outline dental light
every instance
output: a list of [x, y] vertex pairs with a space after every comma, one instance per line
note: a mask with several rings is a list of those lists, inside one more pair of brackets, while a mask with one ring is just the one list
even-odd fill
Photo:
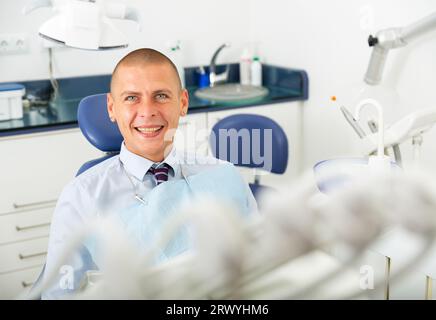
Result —
[[371, 34], [368, 39], [368, 43], [370, 47], [374, 47], [365, 76], [364, 81], [370, 85], [375, 85], [379, 84], [382, 78], [383, 71], [389, 50], [405, 46], [411, 41], [419, 36], [436, 28], [436, 12], [410, 25], [402, 28], [391, 28], [382, 30], [377, 33], [374, 38]]
[[53, 7], [55, 14], [39, 28], [39, 35], [44, 38], [71, 47], [90, 50], [102, 50], [124, 48], [128, 46], [127, 39], [114, 23], [115, 20], [131, 20], [139, 23], [139, 15], [136, 10], [123, 4], [111, 3], [107, 3], [103, 0], [33, 0], [23, 9], [24, 15], [42, 7]]

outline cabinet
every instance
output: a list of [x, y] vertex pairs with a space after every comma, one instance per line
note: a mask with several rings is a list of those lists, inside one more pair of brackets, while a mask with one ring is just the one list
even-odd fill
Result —
[[0, 277], [0, 299], [14, 298], [22, 291], [29, 289], [38, 275], [45, 260], [47, 249], [49, 230], [51, 218], [56, 201], [62, 189], [75, 175], [78, 169], [84, 162], [102, 156], [101, 152], [88, 143], [78, 128], [37, 134], [23, 135], [1, 138], [0, 143], [1, 156], [0, 161]]
[[26, 269], [4, 274], [0, 274], [0, 299], [9, 299], [17, 297], [22, 294], [25, 295], [30, 289], [40, 273], [42, 269], [42, 266], [37, 266]]

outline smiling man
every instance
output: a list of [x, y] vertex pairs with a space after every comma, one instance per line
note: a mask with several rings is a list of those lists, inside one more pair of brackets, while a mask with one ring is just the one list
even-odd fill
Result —
[[[68, 244], [84, 227], [89, 225], [97, 218], [110, 218], [118, 223], [136, 246], [139, 254], [143, 253], [159, 240], [163, 226], [180, 211], [182, 205], [210, 195], [236, 207], [242, 216], [249, 216], [257, 211], [256, 203], [247, 185], [232, 164], [210, 157], [202, 157], [176, 149], [172, 142], [181, 116], [187, 115], [189, 100], [187, 91], [183, 89], [176, 68], [169, 58], [156, 50], [145, 48], [133, 51], [120, 60], [113, 72], [110, 91], [107, 95], [107, 109], [111, 121], [116, 122], [124, 139], [119, 154], [92, 167], [73, 179], [63, 190], [56, 206], [51, 227], [47, 260], [43, 279], [47, 280], [51, 273], [55, 275], [55, 281], [43, 294], [43, 298], [59, 298], [76, 291], [88, 270], [99, 270], [100, 263], [98, 239], [82, 239], [80, 250], [69, 251]], [[182, 227], [173, 237], [167, 246], [159, 251], [155, 262], [159, 263], [191, 249], [193, 239], [188, 228]]]
[[108, 95], [108, 111], [112, 121], [116, 121], [125, 140], [125, 145], [129, 151], [153, 161], [162, 161], [172, 142], [172, 138], [178, 126], [179, 117], [186, 115], [188, 107], [188, 93], [182, 86], [175, 66], [167, 57], [156, 51], [149, 49], [140, 49], [129, 54], [119, 62], [114, 71], [111, 83], [111, 91]]

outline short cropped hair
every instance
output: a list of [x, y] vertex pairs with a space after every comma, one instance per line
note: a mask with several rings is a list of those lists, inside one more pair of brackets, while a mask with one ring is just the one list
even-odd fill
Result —
[[180, 77], [178, 73], [177, 68], [170, 58], [158, 51], [150, 48], [142, 48], [133, 51], [129, 53], [120, 60], [117, 64], [112, 74], [110, 86], [111, 93], [113, 93], [113, 83], [119, 68], [124, 65], [147, 64], [167, 64], [171, 66], [175, 73], [179, 87], [179, 93], [182, 88]]

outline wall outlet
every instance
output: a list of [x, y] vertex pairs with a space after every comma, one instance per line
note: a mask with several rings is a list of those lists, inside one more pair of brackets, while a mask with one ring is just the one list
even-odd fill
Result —
[[0, 34], [0, 54], [8, 54], [25, 53], [29, 51], [29, 44], [28, 35], [23, 33], [19, 33], [21, 34]]

